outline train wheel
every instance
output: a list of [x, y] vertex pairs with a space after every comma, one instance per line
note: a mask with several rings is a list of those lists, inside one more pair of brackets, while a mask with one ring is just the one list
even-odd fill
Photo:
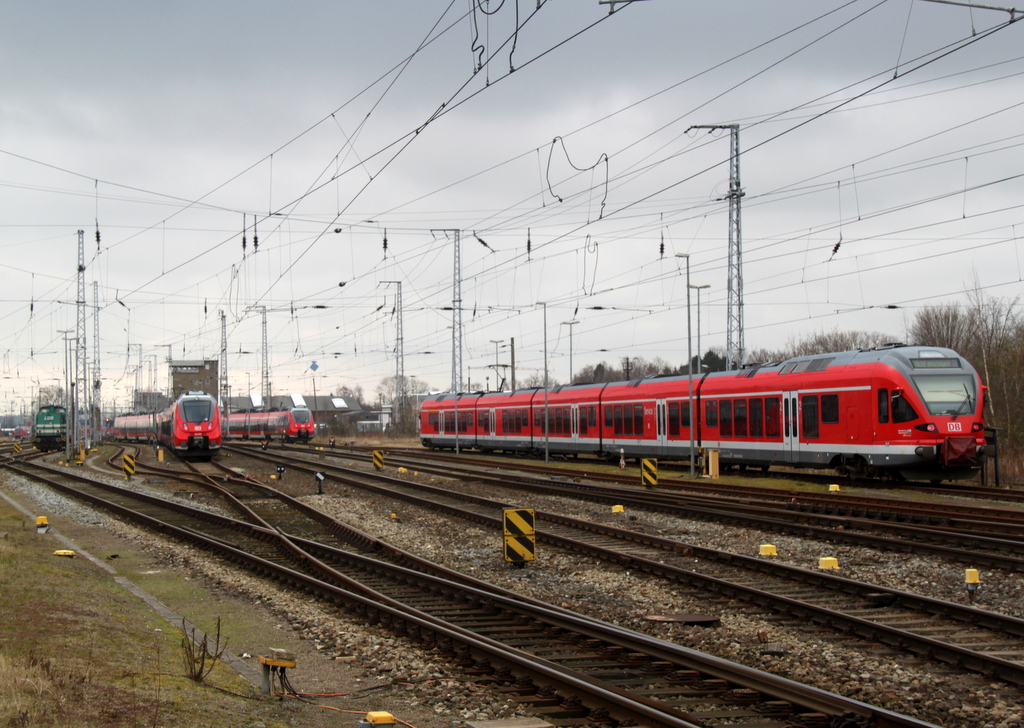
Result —
[[770, 469], [770, 465], [768, 464], [763, 464], [761, 467], [761, 472], [764, 473], [768, 473]]

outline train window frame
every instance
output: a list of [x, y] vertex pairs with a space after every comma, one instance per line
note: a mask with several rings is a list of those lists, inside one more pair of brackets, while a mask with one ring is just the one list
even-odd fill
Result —
[[800, 417], [802, 421], [803, 439], [819, 439], [820, 435], [819, 416], [819, 399], [818, 395], [801, 395], [800, 402]]
[[894, 389], [891, 394], [890, 400], [891, 410], [891, 419], [893, 424], [901, 424], [911, 422], [919, 419], [919, 416], [913, 407], [904, 395], [903, 390]]
[[734, 436], [746, 438], [748, 430], [747, 427], [748, 423], [747, 416], [747, 399], [738, 399], [733, 402], [733, 426]]
[[877, 416], [879, 424], [888, 424], [890, 420], [889, 413], [889, 393], [888, 388], [879, 388], [877, 391]]
[[718, 427], [718, 400], [707, 400], [705, 403], [705, 423], [707, 427]]
[[781, 397], [765, 397], [765, 437], [769, 439], [782, 439]]
[[821, 395], [820, 410], [820, 420], [822, 424], [839, 424], [840, 418], [840, 414], [839, 395], [834, 393]]
[[748, 403], [749, 417], [749, 434], [751, 438], [762, 438], [764, 434], [763, 400], [760, 398], [750, 398]]
[[633, 404], [634, 434], [635, 437], [643, 437], [645, 432], [644, 411], [643, 404]]
[[718, 407], [718, 416], [720, 437], [733, 437], [732, 400], [719, 400]]

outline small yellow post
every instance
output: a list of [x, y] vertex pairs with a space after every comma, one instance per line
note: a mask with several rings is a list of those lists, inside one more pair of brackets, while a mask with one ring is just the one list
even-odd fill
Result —
[[820, 557], [819, 560], [819, 569], [840, 569], [838, 559], [834, 557]]
[[974, 601], [975, 593], [978, 589], [980, 585], [980, 579], [979, 570], [969, 568], [965, 570], [965, 582], [970, 601]]
[[720, 474], [719, 469], [719, 451], [716, 449], [710, 449], [708, 452], [708, 474], [710, 479], [718, 479]]
[[759, 555], [762, 556], [773, 556], [778, 555], [776, 546], [771, 544], [760, 544]]
[[626, 510], [625, 509], [623, 505], [613, 505], [611, 509], [612, 514], [613, 513], [622, 513]]
[[828, 488], [829, 492], [840, 492], [840, 485], [838, 484], [830, 484]]

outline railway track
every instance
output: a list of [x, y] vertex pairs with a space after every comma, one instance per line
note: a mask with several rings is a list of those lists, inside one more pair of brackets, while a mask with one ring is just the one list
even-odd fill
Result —
[[[391, 556], [427, 567], [426, 563], [339, 523], [333, 527], [350, 546], [341, 548], [283, 533], [279, 526], [248, 523], [192, 508], [186, 504], [147, 496], [75, 473], [42, 466], [5, 463], [13, 471], [44, 481], [59, 491], [199, 545], [252, 570], [304, 590], [345, 610], [424, 642], [478, 681], [487, 682], [552, 720], [568, 725], [574, 720], [610, 723], [634, 720], [644, 725], [683, 728], [746, 724], [766, 728], [800, 725], [810, 728], [833, 726], [925, 727], [925, 723], [578, 615], [458, 575], [458, 580], [385, 561], [349, 549], [357, 542], [362, 550], [388, 550]], [[262, 500], [290, 502], [275, 490], [252, 483]]]
[[[773, 562], [769, 559], [749, 557], [538, 510], [538, 537], [544, 542], [620, 565], [633, 571], [649, 573], [704, 592], [759, 605], [800, 620], [989, 675], [1017, 684], [1024, 684], [1024, 620], [963, 605]], [[486, 525], [500, 534], [502, 508], [511, 507], [508, 503], [382, 475], [359, 472], [289, 458], [289, 468], [324, 472], [331, 480]], [[260, 453], [251, 456], [280, 463], [280, 455]]]
[[[735, 498], [714, 498], [630, 487], [605, 486], [588, 482], [581, 476], [560, 475], [552, 478], [488, 468], [424, 464], [417, 460], [389, 457], [388, 463], [443, 477], [461, 476], [494, 486], [642, 509], [689, 518], [750, 527], [829, 542], [942, 557], [970, 565], [1024, 572], [1024, 542], [1012, 524], [978, 518], [960, 519], [950, 525], [918, 525], [900, 518], [898, 512], [868, 508], [860, 515], [833, 515], [800, 511], [793, 508], [792, 499], [775, 504], [750, 502]], [[266, 452], [250, 447], [231, 445], [230, 449], [256, 457], [281, 459], [310, 454], [308, 449], [276, 449]], [[316, 456], [358, 459], [342, 452], [317, 451]]]

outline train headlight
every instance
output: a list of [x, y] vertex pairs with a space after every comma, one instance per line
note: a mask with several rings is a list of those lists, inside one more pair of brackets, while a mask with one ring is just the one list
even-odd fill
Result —
[[972, 424], [972, 432], [979, 432], [983, 430], [983, 426], [981, 422], [976, 422]]
[[937, 426], [933, 423], [927, 423], [925, 424], [921, 424], [914, 426], [914, 429], [921, 431], [932, 433], [937, 432]]

